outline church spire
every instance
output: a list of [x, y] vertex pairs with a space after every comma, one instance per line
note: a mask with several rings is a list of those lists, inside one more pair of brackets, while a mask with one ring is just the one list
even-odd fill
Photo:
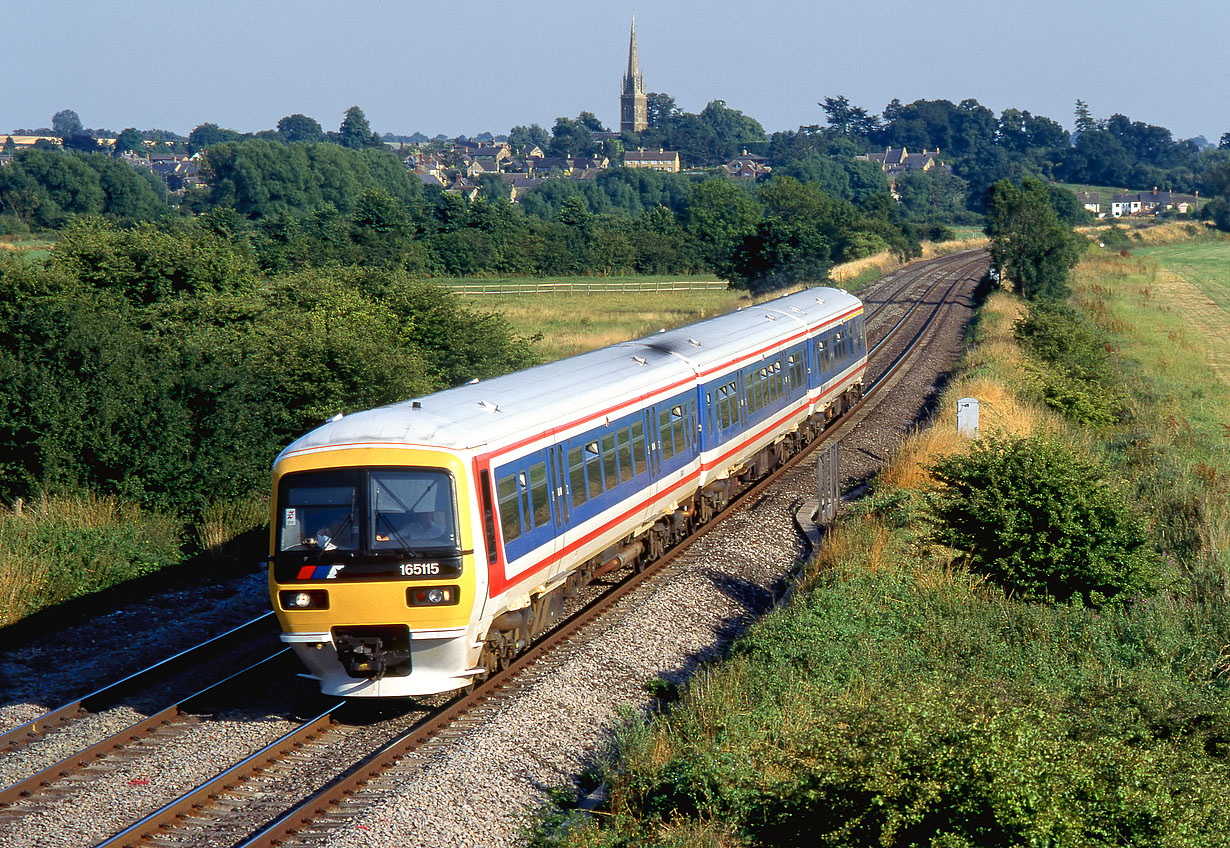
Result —
[[635, 20], [633, 17], [630, 34], [628, 66], [621, 91], [620, 128], [621, 133], [638, 133], [647, 129], [647, 99], [641, 74], [639, 68], [635, 29]]
[[639, 64], [636, 41], [635, 26], [635, 18], [633, 18], [631, 25], [628, 65], [627, 73], [624, 79], [624, 94], [631, 95], [644, 92], [643, 81], [639, 69]]

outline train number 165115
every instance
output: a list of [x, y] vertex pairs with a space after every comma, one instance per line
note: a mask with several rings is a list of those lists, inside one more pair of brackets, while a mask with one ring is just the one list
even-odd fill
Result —
[[405, 563], [400, 565], [400, 572], [402, 576], [432, 576], [440, 574], [440, 567], [439, 563], [431, 562], [433, 563]]

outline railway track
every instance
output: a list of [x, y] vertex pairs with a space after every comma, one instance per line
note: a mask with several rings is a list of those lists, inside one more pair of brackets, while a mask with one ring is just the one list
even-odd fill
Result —
[[[350, 767], [327, 780], [323, 789], [294, 800], [271, 789], [343, 735], [346, 721], [342, 704], [335, 704], [264, 747], [119, 832], [101, 845], [159, 845], [222, 844], [269, 845], [319, 842], [383, 794], [381, 783], [405, 778], [433, 750], [500, 709], [502, 703], [532, 683], [535, 672], [552, 654], [567, 653], [567, 647], [598, 638], [603, 617], [630, 595], [650, 590], [694, 544], [721, 524], [716, 518], [645, 570], [634, 575], [563, 622], [505, 670], [494, 675], [471, 694], [438, 706], [422, 705], [410, 714], [409, 726]], [[869, 376], [875, 381], [862, 402], [848, 413], [844, 421], [828, 428], [811, 447], [837, 437], [874, 399], [921, 340], [952, 294], [987, 262], [978, 255], [956, 255], [920, 274], [907, 274], [869, 293], [868, 332], [875, 363], [869, 364]], [[764, 479], [745, 490], [723, 516], [756, 499], [806, 459], [810, 446]], [[38, 790], [72, 773], [67, 767], [31, 777], [15, 806], [0, 808], [0, 820], [36, 796]], [[24, 731], [38, 736], [57, 713], [76, 714], [97, 692], [35, 721]], [[901, 294], [913, 288], [914, 305], [892, 309]], [[892, 365], [883, 364], [889, 348], [903, 350], [892, 356]], [[76, 762], [91, 762], [89, 751], [70, 758]], [[176, 705], [178, 716], [190, 711], [190, 702]], [[924, 324], [921, 314], [930, 306], [932, 315]]]

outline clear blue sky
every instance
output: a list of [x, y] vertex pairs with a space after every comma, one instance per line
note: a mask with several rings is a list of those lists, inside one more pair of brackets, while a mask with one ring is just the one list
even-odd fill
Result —
[[1230, 39], [1230, 4], [1209, 0], [1039, 0], [1017, 4], [957, 0], [853, 2], [680, 2], [584, 4], [551, 0], [513, 2], [418, 0], [200, 0], [188, 4], [143, 0], [0, 0], [9, 78], [0, 90], [0, 130], [48, 125], [58, 109], [73, 108], [87, 127], [167, 129], [185, 134], [206, 120], [244, 132], [272, 128], [282, 116], [303, 112], [333, 131], [350, 105], [360, 105], [378, 132], [468, 135], [536, 122], [549, 129], [555, 118], [593, 110], [607, 125], [618, 124], [618, 85], [625, 66], [629, 20], [636, 13], [641, 65], [647, 90], [670, 93], [684, 110], [695, 112], [715, 98], [758, 119], [768, 132], [824, 121], [818, 100], [839, 94], [876, 113], [890, 100], [975, 98], [997, 113], [1011, 106], [1051, 117], [1071, 129], [1074, 101], [1081, 97], [1099, 119], [1117, 113], [1170, 128], [1179, 139], [1202, 134], [1215, 143], [1230, 127], [1227, 43]]

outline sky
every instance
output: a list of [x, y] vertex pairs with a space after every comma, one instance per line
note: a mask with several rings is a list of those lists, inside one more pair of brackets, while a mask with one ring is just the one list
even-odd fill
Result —
[[758, 120], [769, 133], [825, 122], [818, 101], [838, 94], [876, 114], [891, 100], [974, 98], [997, 113], [1015, 107], [1072, 127], [1075, 100], [1083, 99], [1096, 119], [1116, 114], [1169, 128], [1178, 139], [1202, 135], [1214, 143], [1230, 128], [1230, 4], [1214, 0], [1039, 0], [1014, 4], [967, 0], [840, 2], [694, 0], [643, 4], [468, 0], [198, 0], [192, 4], [130, 0], [0, 0], [0, 24], [6, 32], [7, 78], [0, 86], [0, 131], [48, 126], [55, 111], [72, 108], [89, 128], [159, 128], [186, 134], [205, 121], [243, 132], [274, 128], [281, 117], [302, 112], [335, 131], [349, 106], [359, 105], [376, 132], [472, 135], [536, 123], [549, 129], [556, 118], [590, 111], [617, 130], [619, 84], [627, 62], [628, 27], [635, 14], [640, 64], [647, 91], [668, 93], [684, 111], [697, 112], [716, 98]]

